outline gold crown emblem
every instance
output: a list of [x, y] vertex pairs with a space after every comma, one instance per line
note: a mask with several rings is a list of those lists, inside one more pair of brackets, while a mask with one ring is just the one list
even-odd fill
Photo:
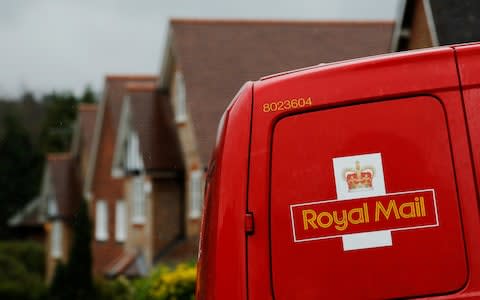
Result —
[[359, 161], [355, 161], [355, 169], [346, 169], [344, 172], [344, 178], [347, 183], [349, 191], [353, 191], [362, 189], [371, 189], [373, 186], [373, 177], [375, 176], [375, 172], [374, 168], [369, 166], [367, 167], [361, 168]]

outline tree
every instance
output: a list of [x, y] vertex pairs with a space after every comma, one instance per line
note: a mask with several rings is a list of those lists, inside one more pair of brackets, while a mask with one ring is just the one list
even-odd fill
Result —
[[88, 207], [86, 201], [83, 201], [78, 212], [75, 217], [73, 223], [73, 240], [69, 252], [69, 258], [66, 266], [58, 262], [50, 288], [50, 294], [53, 299], [67, 299], [72, 300], [95, 299], [95, 294], [92, 271], [91, 235], [92, 227], [88, 214]]
[[71, 92], [65, 92], [61, 93], [53, 92], [45, 95], [44, 94], [43, 101], [47, 108], [46, 118], [43, 123], [41, 135], [42, 148], [46, 152], [64, 152], [69, 150], [73, 131], [73, 125], [76, 118], [77, 110], [77, 100]]
[[73, 226], [73, 241], [69, 253], [69, 258], [66, 269], [67, 275], [72, 293], [70, 299], [94, 299], [94, 290], [92, 270], [92, 255], [91, 251], [92, 229], [92, 225], [88, 213], [88, 206], [86, 201], [82, 201], [80, 208], [74, 219]]
[[3, 117], [2, 124], [3, 134], [0, 135], [0, 207], [0, 238], [5, 238], [10, 236], [6, 222], [10, 217], [38, 194], [44, 161], [42, 153], [34, 146], [28, 133], [15, 115], [10, 113]]
[[40, 137], [42, 147], [45, 152], [64, 152], [69, 150], [70, 148], [73, 132], [73, 128], [77, 114], [77, 103], [96, 103], [96, 97], [91, 87], [87, 86], [84, 91], [83, 95], [79, 98], [77, 98], [70, 92], [52, 92], [43, 96], [43, 103], [46, 107], [46, 116], [43, 122]]
[[83, 103], [95, 103], [96, 101], [96, 97], [90, 85], [87, 85], [82, 96], [80, 100]]
[[69, 293], [70, 290], [68, 286], [67, 271], [66, 265], [62, 261], [58, 261], [56, 265], [53, 277], [48, 292], [50, 300], [60, 300], [69, 299], [70, 294]]

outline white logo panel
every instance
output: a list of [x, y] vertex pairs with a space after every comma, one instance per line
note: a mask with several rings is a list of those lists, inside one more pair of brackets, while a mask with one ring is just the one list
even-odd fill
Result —
[[[333, 158], [334, 173], [337, 197], [340, 200], [345, 200], [385, 195], [386, 193], [381, 153], [374, 153], [361, 155]], [[390, 246], [392, 245], [391, 231], [376, 231], [378, 232], [363, 233], [344, 235], [342, 237], [344, 251], [381, 247]]]

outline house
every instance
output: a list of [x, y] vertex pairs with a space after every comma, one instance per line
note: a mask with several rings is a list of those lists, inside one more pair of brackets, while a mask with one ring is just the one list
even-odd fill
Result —
[[95, 273], [107, 275], [115, 271], [121, 265], [129, 264], [133, 261], [140, 274], [146, 270], [145, 258], [138, 256], [125, 252], [125, 245], [128, 229], [126, 225], [127, 213], [125, 195], [125, 178], [112, 175], [112, 166], [117, 134], [120, 122], [122, 106], [124, 99], [127, 95], [127, 86], [130, 82], [145, 83], [155, 82], [157, 78], [153, 76], [115, 76], [111, 75], [106, 77], [103, 98], [99, 104], [92, 143], [91, 154], [88, 161], [83, 189], [83, 193], [88, 202], [94, 226], [94, 239], [92, 247], [93, 257], [93, 269]]
[[[154, 82], [147, 83], [131, 82], [126, 85], [126, 95], [123, 100], [112, 166], [112, 176], [125, 179], [125, 200], [126, 218], [123, 222], [127, 227], [124, 248], [124, 259], [119, 259], [109, 272], [110, 277], [123, 273], [127, 275], [143, 275], [138, 267], [134, 267], [135, 257], [141, 258], [145, 263], [145, 269], [149, 269], [153, 264], [155, 260], [184, 240], [184, 220], [183, 164], [173, 118], [166, 95], [159, 92]], [[197, 254], [192, 251], [189, 257], [193, 258]]]
[[65, 263], [67, 261], [72, 235], [72, 228], [71, 224], [75, 212], [79, 207], [81, 199], [79, 179], [75, 170], [75, 164], [71, 153], [59, 153], [57, 154], [49, 154], [45, 164], [40, 193], [38, 196], [28, 203], [26, 207], [9, 220], [9, 225], [13, 226], [34, 221], [42, 225], [45, 231], [46, 275], [47, 281], [51, 280], [54, 272], [57, 261], [61, 261]]
[[48, 281], [52, 278], [58, 260], [66, 263], [72, 239], [72, 222], [82, 200], [81, 195], [82, 177], [85, 171], [81, 166], [89, 156], [94, 124], [95, 124], [96, 104], [79, 104], [77, 120], [74, 131], [71, 151], [66, 153], [47, 154], [39, 195], [27, 204], [25, 208], [12, 217], [9, 221], [9, 225], [15, 227], [40, 226], [45, 235], [44, 241], [46, 248], [46, 277]]
[[97, 104], [90, 104], [82, 103], [78, 105], [78, 113], [72, 140], [71, 152], [75, 155], [78, 161], [80, 176], [82, 179], [82, 183], [88, 172], [87, 170], [93, 143], [93, 138], [97, 115]]
[[65, 263], [68, 259], [68, 255], [71, 244], [73, 233], [73, 228], [72, 224], [74, 217], [80, 206], [81, 200], [81, 187], [79, 175], [76, 166], [76, 162], [74, 156], [70, 153], [61, 153], [57, 154], [49, 154], [47, 160], [47, 165], [44, 177], [46, 189], [42, 191], [47, 204], [47, 212], [48, 220], [45, 226], [47, 237], [46, 266], [47, 280], [51, 279], [53, 275], [57, 261], [59, 260]]
[[[44, 225], [47, 221], [46, 206], [44, 206], [44, 202], [39, 195], [32, 200], [27, 203], [28, 204], [7, 220], [7, 224], [12, 230], [18, 239], [27, 240], [33, 240], [43, 244], [46, 242], [46, 237]], [[46, 183], [42, 183], [43, 186]]]
[[386, 53], [390, 51], [393, 28], [393, 22], [356, 22], [264, 21], [175, 19], [170, 22], [170, 28], [158, 82], [158, 87], [162, 93], [168, 94], [175, 124], [185, 170], [185, 235], [190, 241], [198, 238], [202, 205], [204, 174], [215, 142], [217, 126], [223, 112], [243, 83], [270, 74], [325, 63], [365, 56]]
[[473, 0], [456, 1], [452, 0], [435, 1], [427, 0], [404, 0], [400, 2], [399, 13], [397, 19], [395, 31], [392, 42], [392, 49], [396, 51], [431, 47], [436, 46], [476, 41], [480, 41], [480, 2]]

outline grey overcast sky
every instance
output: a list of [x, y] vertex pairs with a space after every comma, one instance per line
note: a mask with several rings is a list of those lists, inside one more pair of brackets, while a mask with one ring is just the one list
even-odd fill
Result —
[[80, 1], [58, 0], [0, 0], [0, 96], [15, 97], [25, 90], [31, 90], [37, 93], [43, 93], [53, 90], [72, 90], [78, 95], [88, 83], [98, 92], [102, 90], [103, 78], [105, 74], [118, 73], [147, 73], [158, 74], [168, 27], [168, 21], [170, 17], [208, 18], [318, 20], [393, 20], [397, 14], [399, 0], [246, 0], [239, 1], [219, 0], [86, 0]]

